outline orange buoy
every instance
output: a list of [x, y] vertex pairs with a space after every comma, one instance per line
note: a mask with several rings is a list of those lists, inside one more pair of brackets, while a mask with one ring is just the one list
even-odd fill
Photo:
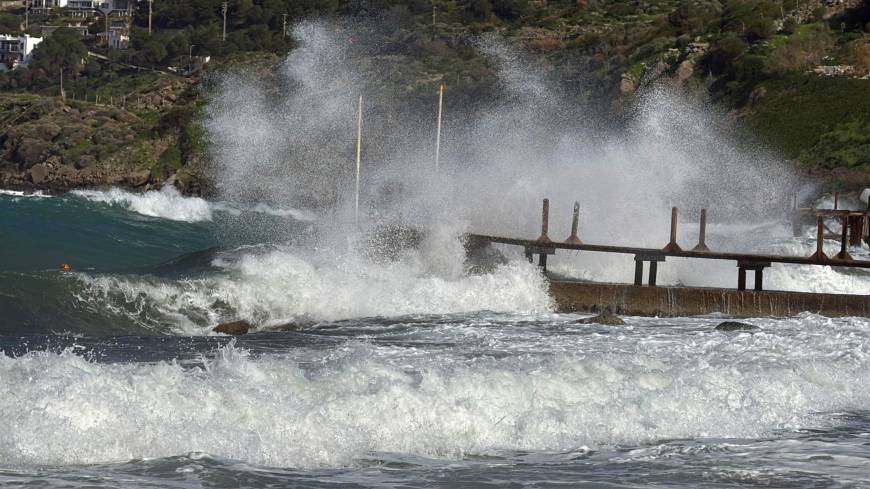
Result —
[[70, 271], [71, 269], [71, 265], [67, 263], [61, 263], [60, 266], [61, 271]]

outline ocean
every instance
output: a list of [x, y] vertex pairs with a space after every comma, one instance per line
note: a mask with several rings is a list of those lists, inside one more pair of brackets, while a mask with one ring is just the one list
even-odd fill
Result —
[[[576, 324], [584, 315], [555, 313], [539, 269], [504, 249], [507, 262], [482, 275], [463, 271], [457, 233], [445, 232], [387, 257], [359, 252], [360, 237], [323, 229], [321, 223], [334, 217], [296, 209], [203, 200], [168, 190], [136, 194], [116, 189], [49, 196], [3, 192], [0, 202], [0, 487], [249, 487], [868, 487], [870, 478], [870, 319], [850, 317], [833, 319], [808, 313], [786, 318], [749, 318], [757, 331], [724, 334], [713, 329], [723, 316], [668, 318], [625, 317], [624, 327]], [[775, 288], [869, 293], [869, 274], [783, 266], [766, 276]], [[560, 273], [595, 279], [630, 275], [632, 264], [571, 255], [551, 266]], [[680, 262], [664, 270], [660, 280], [671, 283], [734, 282], [732, 267], [710, 270]], [[235, 338], [210, 331], [216, 324], [241, 319], [257, 326], [255, 332]], [[781, 251], [809, 254], [812, 239], [784, 237], [771, 246]], [[734, 234], [735, 227], [711, 225], [713, 233]], [[770, 233], [769, 228], [742, 229], [743, 236]]]

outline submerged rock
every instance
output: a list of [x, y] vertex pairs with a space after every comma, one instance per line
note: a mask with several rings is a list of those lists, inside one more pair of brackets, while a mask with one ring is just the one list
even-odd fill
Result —
[[727, 332], [746, 331], [755, 331], [760, 329], [759, 327], [746, 323], [739, 322], [735, 321], [725, 321], [716, 326], [715, 329], [717, 331]]
[[246, 334], [255, 327], [245, 321], [239, 321], [231, 322], [221, 324], [212, 329], [214, 332], [232, 335], [242, 335]]
[[612, 325], [623, 325], [625, 324], [623, 320], [615, 314], [615, 307], [610, 306], [602, 309], [599, 315], [588, 318], [581, 319], [576, 321], [577, 324], [589, 324]]

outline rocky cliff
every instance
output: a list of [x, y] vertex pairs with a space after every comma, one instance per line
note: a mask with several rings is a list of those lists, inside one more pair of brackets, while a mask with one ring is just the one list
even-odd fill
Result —
[[[113, 105], [22, 93], [5, 93], [0, 95], [0, 187], [30, 190], [62, 191], [80, 187], [121, 186], [133, 188], [157, 188], [168, 180], [187, 193], [202, 193], [203, 157], [199, 154], [192, 154], [185, 138], [195, 105], [195, 81], [186, 79], [162, 79], [120, 101], [113, 101]], [[181, 151], [186, 142], [187, 151]]]

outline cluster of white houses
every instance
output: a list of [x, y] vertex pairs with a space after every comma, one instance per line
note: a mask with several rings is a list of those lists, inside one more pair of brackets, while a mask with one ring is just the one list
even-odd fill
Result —
[[30, 59], [34, 47], [40, 43], [43, 38], [62, 26], [76, 31], [83, 37], [89, 35], [88, 28], [94, 17], [103, 17], [107, 18], [108, 31], [97, 34], [100, 44], [119, 49], [126, 49], [129, 44], [129, 31], [128, 22], [131, 16], [135, 0], [26, 0], [25, 4], [29, 14], [36, 16], [60, 14], [66, 20], [60, 25], [42, 25], [42, 37], [36, 37], [25, 34], [5, 35], [0, 33], [0, 71], [14, 69], [20, 66], [26, 66]]
[[68, 16], [75, 17], [92, 17], [96, 15], [102, 15], [107, 12], [111, 15], [124, 16], [130, 15], [134, 0], [31, 0], [30, 11], [36, 14], [45, 14], [49, 13], [54, 9], [65, 9]]

